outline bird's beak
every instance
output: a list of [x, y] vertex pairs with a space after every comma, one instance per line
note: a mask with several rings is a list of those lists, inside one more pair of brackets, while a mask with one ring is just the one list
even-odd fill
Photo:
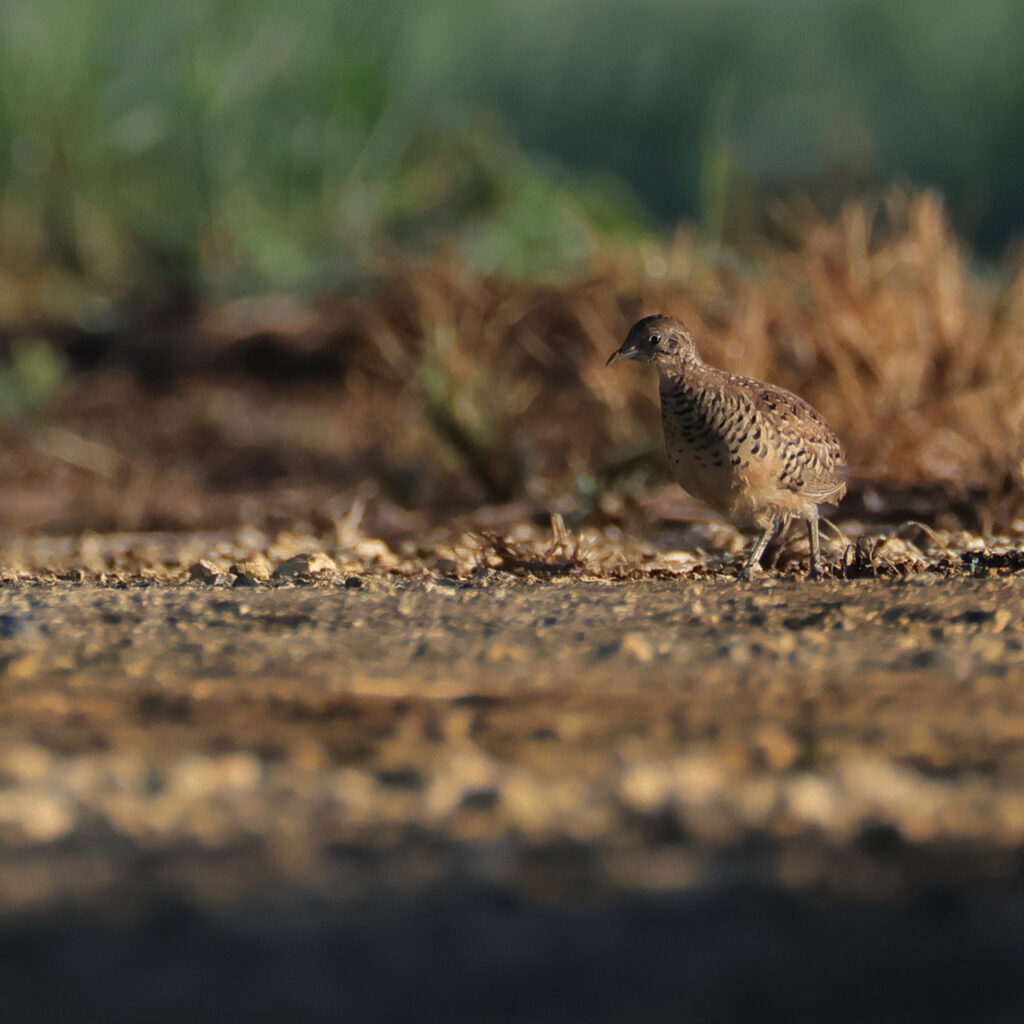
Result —
[[620, 348], [613, 352], [607, 361], [605, 366], [609, 366], [621, 360], [634, 359], [638, 358], [639, 354], [638, 350], [634, 347], [627, 347], [625, 342]]

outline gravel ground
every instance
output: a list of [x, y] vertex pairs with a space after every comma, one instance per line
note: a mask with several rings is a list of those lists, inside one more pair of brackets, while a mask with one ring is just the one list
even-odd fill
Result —
[[10, 580], [0, 590], [0, 987], [7, 1021], [280, 1019], [623, 1020], [710, 1019], [1013, 1020], [1024, 1011], [1024, 887], [1024, 578], [1008, 573], [806, 582], [787, 576], [744, 585], [730, 580], [520, 580], [493, 570], [469, 580], [299, 573], [273, 584], [238, 587], [208, 567], [191, 584]]

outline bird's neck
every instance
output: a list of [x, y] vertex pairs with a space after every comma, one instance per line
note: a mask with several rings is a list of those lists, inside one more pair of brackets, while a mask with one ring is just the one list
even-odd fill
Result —
[[704, 363], [696, 352], [693, 351], [680, 356], [670, 363], [658, 367], [661, 389], [663, 393], [667, 391], [688, 390], [695, 386], [700, 386], [705, 380], [711, 368]]

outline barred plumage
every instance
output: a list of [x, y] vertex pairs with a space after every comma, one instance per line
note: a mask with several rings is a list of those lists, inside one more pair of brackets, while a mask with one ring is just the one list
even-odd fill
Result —
[[721, 371], [702, 362], [687, 328], [669, 316], [655, 315], [639, 321], [609, 360], [634, 359], [653, 364], [659, 373], [662, 417], [667, 454], [677, 481], [686, 491], [740, 525], [756, 525], [762, 532], [741, 572], [742, 579], [751, 579], [768, 544], [783, 522], [794, 516], [807, 520], [811, 551], [811, 576], [821, 576], [818, 505], [839, 501], [845, 493], [846, 460], [840, 442], [823, 417], [801, 398], [780, 387]]

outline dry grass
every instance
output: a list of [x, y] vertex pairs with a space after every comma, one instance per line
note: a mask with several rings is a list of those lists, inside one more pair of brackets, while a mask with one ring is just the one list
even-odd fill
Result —
[[893, 192], [882, 205], [850, 204], [832, 224], [810, 216], [788, 218], [791, 246], [763, 246], [741, 266], [705, 262], [692, 236], [682, 232], [668, 246], [607, 254], [589, 279], [562, 285], [533, 285], [478, 277], [450, 259], [412, 270], [390, 284], [380, 302], [357, 306], [362, 317], [345, 352], [348, 398], [358, 407], [372, 394], [363, 412], [383, 455], [410, 449], [434, 462], [440, 437], [491, 499], [504, 499], [527, 490], [563, 489], [578, 475], [628, 466], [631, 456], [659, 446], [655, 389], [642, 371], [605, 370], [604, 361], [635, 317], [657, 311], [672, 312], [691, 327], [707, 360], [728, 369], [773, 381], [802, 394], [825, 413], [846, 443], [855, 477], [997, 488], [1019, 480], [1024, 402], [1024, 273], [1016, 272], [1001, 292], [972, 274], [936, 195]]
[[[880, 205], [850, 204], [833, 223], [803, 212], [779, 217], [786, 243], [763, 244], [745, 256], [709, 254], [684, 230], [669, 243], [605, 251], [584, 281], [532, 283], [479, 275], [449, 253], [399, 270], [372, 294], [325, 296], [314, 302], [275, 296], [229, 304], [178, 324], [147, 323], [114, 338], [98, 369], [71, 375], [46, 424], [5, 428], [0, 480], [8, 497], [0, 521], [7, 533], [218, 529], [248, 523], [271, 529], [332, 520], [368, 497], [378, 510], [373, 528], [390, 540], [417, 535], [456, 512], [505, 505], [493, 528], [558, 511], [573, 513], [573, 523], [628, 523], [635, 498], [660, 507], [657, 486], [666, 481], [654, 383], [639, 367], [607, 369], [604, 362], [635, 318], [660, 310], [686, 321], [710, 363], [790, 387], [823, 411], [845, 442], [855, 477], [848, 511], [877, 512], [869, 497], [878, 486], [923, 487], [926, 498], [899, 511], [920, 519], [957, 496], [959, 521], [985, 533], [1019, 515], [1024, 414], [1024, 272], [1006, 270], [1001, 290], [977, 276], [950, 230], [938, 197], [894, 192]], [[62, 344], [73, 331], [49, 335]]]

